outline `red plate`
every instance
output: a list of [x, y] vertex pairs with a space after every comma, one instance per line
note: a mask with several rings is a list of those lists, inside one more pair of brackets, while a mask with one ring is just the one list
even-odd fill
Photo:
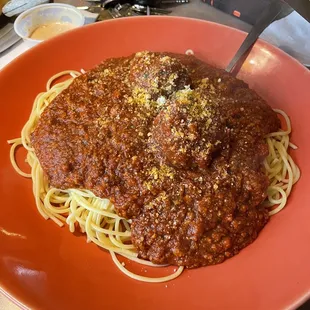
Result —
[[[0, 143], [0, 195], [1, 199], [0, 220], [0, 282], [2, 289], [25, 306], [40, 309], [124, 309], [237, 309], [275, 309], [294, 308], [310, 296], [310, 205], [310, 146], [309, 142], [310, 126], [310, 72], [296, 61], [277, 49], [262, 41], [256, 44], [243, 66], [239, 77], [243, 79], [272, 105], [285, 110], [291, 118], [293, 126], [292, 141], [299, 146], [294, 156], [303, 174], [289, 199], [287, 207], [279, 214], [273, 217], [255, 242], [233, 258], [220, 265], [186, 271], [177, 279], [169, 283], [155, 284], [142, 283], [131, 279], [120, 272], [111, 260], [110, 255], [91, 244], [87, 244], [85, 237], [75, 236], [68, 231], [67, 227], [59, 228], [51, 221], [45, 221], [37, 212], [31, 190], [31, 181], [22, 178], [13, 171], [9, 159], [9, 147], [5, 140], [18, 136], [23, 125], [27, 119], [36, 94], [43, 90], [46, 82], [54, 73], [67, 69], [89, 69], [107, 57], [125, 56], [141, 50], [184, 52], [191, 48], [197, 57], [221, 67], [227, 65], [245, 37], [244, 33], [230, 28], [207, 22], [191, 19], [164, 17], [138, 17], [98, 23], [75, 30], [41, 44], [22, 55], [0, 73], [0, 96], [1, 100]], [[147, 275], [162, 274], [168, 270], [159, 270], [155, 273], [148, 271]]]

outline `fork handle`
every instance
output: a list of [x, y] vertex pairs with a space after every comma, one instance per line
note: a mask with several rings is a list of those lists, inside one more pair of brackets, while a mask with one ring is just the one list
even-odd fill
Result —
[[229, 64], [226, 68], [226, 72], [231, 72], [239, 60], [254, 44], [259, 37], [262, 32], [269, 26], [280, 13], [282, 10], [282, 5], [280, 0], [274, 0], [267, 6], [245, 39], [235, 55]]

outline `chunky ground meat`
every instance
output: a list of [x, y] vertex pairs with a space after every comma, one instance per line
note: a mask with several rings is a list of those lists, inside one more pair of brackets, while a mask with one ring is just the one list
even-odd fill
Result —
[[132, 220], [132, 240], [137, 249], [139, 256], [159, 264], [167, 263], [186, 266], [190, 268], [219, 263], [236, 254], [255, 239], [268, 220], [268, 213], [260, 203], [265, 199], [268, 182], [261, 164], [268, 152], [264, 139], [265, 135], [278, 129], [280, 125], [278, 118], [266, 102], [244, 83], [225, 72], [210, 66], [191, 56], [162, 53], [141, 52], [129, 57], [107, 60], [94, 69], [75, 79], [71, 85], [53, 100], [43, 113], [38, 124], [31, 137], [36, 154], [52, 186], [63, 189], [82, 188], [93, 191], [97, 196], [110, 199], [114, 203], [117, 214]]

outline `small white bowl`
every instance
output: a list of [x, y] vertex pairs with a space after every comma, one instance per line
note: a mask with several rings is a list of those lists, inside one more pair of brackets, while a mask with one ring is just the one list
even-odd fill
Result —
[[26, 11], [19, 15], [15, 21], [14, 25], [14, 29], [18, 36], [20, 36], [29, 47], [31, 47], [43, 41], [44, 40], [36, 40], [29, 37], [35, 29], [42, 25], [55, 22], [70, 23], [74, 26], [74, 28], [84, 25], [85, 18], [78, 9], [70, 5], [64, 4], [59, 4], [54, 3], [50, 4], [45, 4], [34, 7]]

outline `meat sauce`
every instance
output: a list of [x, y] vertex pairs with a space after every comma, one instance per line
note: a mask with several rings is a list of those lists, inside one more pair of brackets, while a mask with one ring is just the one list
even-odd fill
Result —
[[255, 239], [268, 220], [268, 211], [260, 204], [265, 200], [268, 181], [261, 163], [268, 153], [264, 137], [269, 133], [279, 129], [280, 123], [275, 113], [261, 98], [242, 81], [221, 70], [206, 64], [192, 56], [164, 53], [140, 52], [125, 58], [108, 59], [92, 70], [76, 78], [69, 87], [56, 97], [44, 111], [31, 137], [35, 152], [52, 186], [60, 189], [81, 188], [90, 190], [99, 197], [108, 198], [113, 202], [118, 215], [132, 220], [132, 240], [140, 257], [158, 264], [182, 265], [191, 268], [220, 263], [236, 254]]

